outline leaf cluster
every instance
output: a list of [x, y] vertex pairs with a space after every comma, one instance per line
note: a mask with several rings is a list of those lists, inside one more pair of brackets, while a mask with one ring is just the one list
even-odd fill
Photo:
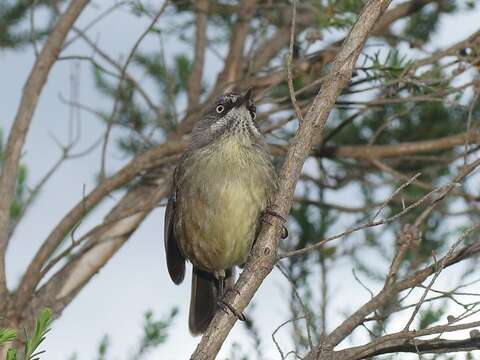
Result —
[[[45, 339], [46, 335], [50, 329], [51, 319], [52, 314], [50, 309], [44, 309], [39, 314], [35, 322], [33, 333], [30, 337], [25, 329], [24, 332], [24, 339], [21, 340], [25, 343], [21, 359], [30, 360], [40, 360], [39, 356], [46, 351], [37, 349]], [[1, 328], [0, 331], [0, 345], [6, 345], [7, 342], [11, 342], [17, 340], [17, 332], [12, 329]], [[7, 352], [6, 360], [17, 360], [19, 357], [18, 350], [12, 346]]]

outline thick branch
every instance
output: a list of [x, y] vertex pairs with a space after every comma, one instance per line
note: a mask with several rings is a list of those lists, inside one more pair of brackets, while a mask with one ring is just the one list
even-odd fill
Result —
[[239, 11], [237, 12], [238, 18], [233, 30], [228, 53], [223, 70], [219, 75], [213, 93], [216, 94], [222, 90], [225, 85], [233, 82], [239, 79], [242, 61], [243, 59], [243, 52], [247, 36], [250, 29], [250, 21], [257, 4], [257, 0], [242, 0]]
[[5, 275], [5, 251], [8, 243], [10, 220], [10, 207], [12, 202], [21, 152], [40, 95], [47, 80], [48, 75], [60, 52], [67, 34], [82, 11], [89, 2], [89, 0], [72, 1], [66, 11], [60, 18], [48, 37], [46, 42], [34, 65], [30, 74], [24, 86], [21, 101], [7, 142], [0, 181], [0, 299], [7, 290]]
[[170, 160], [169, 157], [180, 153], [185, 147], [185, 143], [181, 141], [176, 142], [172, 141], [159, 145], [147, 151], [134, 159], [116, 174], [104, 181], [88, 195], [77, 203], [64, 217], [56, 226], [42, 245], [31, 262], [15, 294], [17, 309], [21, 309], [30, 299], [37, 285], [41, 279], [42, 269], [48, 259], [61, 243], [64, 238], [85, 215], [111, 192], [132, 180], [140, 171], [164, 164]]
[[[285, 218], [288, 214], [293, 202], [293, 194], [305, 160], [309, 154], [315, 136], [322, 132], [329, 114], [334, 105], [335, 100], [350, 78], [360, 52], [369, 33], [380, 16], [389, 4], [389, 0], [371, 0], [367, 2], [332, 65], [324, 83], [307, 114], [304, 121], [300, 125], [287, 155], [280, 177], [279, 190], [273, 198], [274, 210], [281, 216]], [[274, 267], [277, 242], [282, 232], [281, 226], [271, 226], [264, 224], [261, 229], [249, 259], [236, 285], [241, 295], [233, 291], [229, 293], [226, 300], [240, 312], [244, 310], [265, 278]], [[235, 323], [237, 318], [233, 315], [218, 311], [215, 316], [194, 353], [191, 359], [214, 359], [229, 332]], [[276, 218], [271, 221], [279, 225], [280, 220]]]
[[196, 29], [195, 52], [194, 62], [193, 63], [191, 73], [188, 80], [188, 107], [189, 111], [198, 106], [202, 88], [202, 79], [205, 53], [207, 38], [206, 39], [207, 27], [207, 22], [208, 0], [199, 0], [195, 2], [196, 18]]
[[365, 359], [384, 354], [410, 353], [421, 354], [431, 353], [444, 354], [454, 352], [480, 350], [480, 338], [473, 337], [459, 340], [450, 340], [438, 338], [429, 340], [414, 340], [410, 334], [406, 334], [402, 338], [402, 334], [396, 333], [394, 338], [384, 341], [379, 341], [378, 344], [369, 344], [356, 348], [352, 348], [334, 353], [333, 359], [347, 359], [352, 360], [361, 359]]
[[46, 284], [41, 287], [34, 298], [32, 298], [22, 316], [33, 319], [41, 308], [47, 306], [52, 308], [56, 317], [60, 316], [64, 308], [74, 299], [76, 295], [91, 279], [114, 255], [128, 239], [149, 213], [168, 192], [170, 185], [169, 181], [170, 177], [165, 175], [171, 173], [171, 166], [165, 166], [163, 175], [147, 183], [143, 182], [131, 188], [105, 218], [103, 224], [98, 226], [90, 232], [83, 246]]
[[429, 140], [386, 145], [371, 145], [341, 146], [337, 148], [319, 150], [317, 154], [322, 155], [344, 158], [366, 159], [396, 157], [421, 153], [425, 153], [448, 149], [465, 144], [466, 140], [473, 142], [480, 140], [480, 136], [475, 131], [471, 131], [469, 134], [465, 133]]

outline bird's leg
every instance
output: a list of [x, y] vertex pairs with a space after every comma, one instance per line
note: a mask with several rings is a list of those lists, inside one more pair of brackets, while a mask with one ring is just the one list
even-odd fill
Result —
[[277, 218], [281, 220], [282, 222], [282, 228], [283, 230], [282, 239], [284, 239], [288, 237], [288, 230], [285, 225], [287, 221], [284, 217], [270, 207], [267, 207], [263, 212], [261, 218], [262, 221], [267, 223], [272, 226], [274, 226], [275, 225], [268, 221], [268, 216], [272, 216]]
[[225, 275], [225, 270], [220, 270], [215, 273], [215, 277], [216, 277], [218, 282], [218, 286], [219, 298], [223, 298], [224, 294]]
[[[230, 284], [230, 286], [225, 286], [225, 271], [222, 271], [222, 273], [216, 273], [219, 280], [219, 300], [217, 304], [224, 312], [228, 314], [228, 310], [233, 314], [241, 321], [245, 321], [246, 319], [245, 315], [239, 312], [230, 304], [225, 299], [228, 292], [231, 291], [235, 292], [238, 296], [240, 293], [235, 287]], [[223, 274], [223, 278], [219, 277]]]
[[[246, 321], [246, 318], [244, 314], [243, 313], [239, 312], [230, 304], [224, 299], [220, 300], [219, 300], [217, 304], [226, 314], [228, 314], [228, 310], [234, 315], [241, 321]], [[228, 290], [232, 290], [233, 292], [233, 288]]]

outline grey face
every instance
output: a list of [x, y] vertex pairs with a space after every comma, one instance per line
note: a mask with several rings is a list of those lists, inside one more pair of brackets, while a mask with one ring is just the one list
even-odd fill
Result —
[[254, 121], [256, 116], [256, 108], [254, 103], [250, 96], [250, 91], [244, 95], [233, 93], [228, 93], [218, 98], [197, 123], [192, 132], [190, 147], [192, 149], [203, 147], [216, 140], [220, 139], [224, 134], [243, 136], [258, 139], [261, 135]]

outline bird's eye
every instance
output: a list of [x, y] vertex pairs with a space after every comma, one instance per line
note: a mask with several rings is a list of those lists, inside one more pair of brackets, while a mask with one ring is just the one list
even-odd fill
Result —
[[216, 112], [218, 113], [222, 113], [224, 110], [225, 109], [223, 105], [218, 105], [216, 108]]

